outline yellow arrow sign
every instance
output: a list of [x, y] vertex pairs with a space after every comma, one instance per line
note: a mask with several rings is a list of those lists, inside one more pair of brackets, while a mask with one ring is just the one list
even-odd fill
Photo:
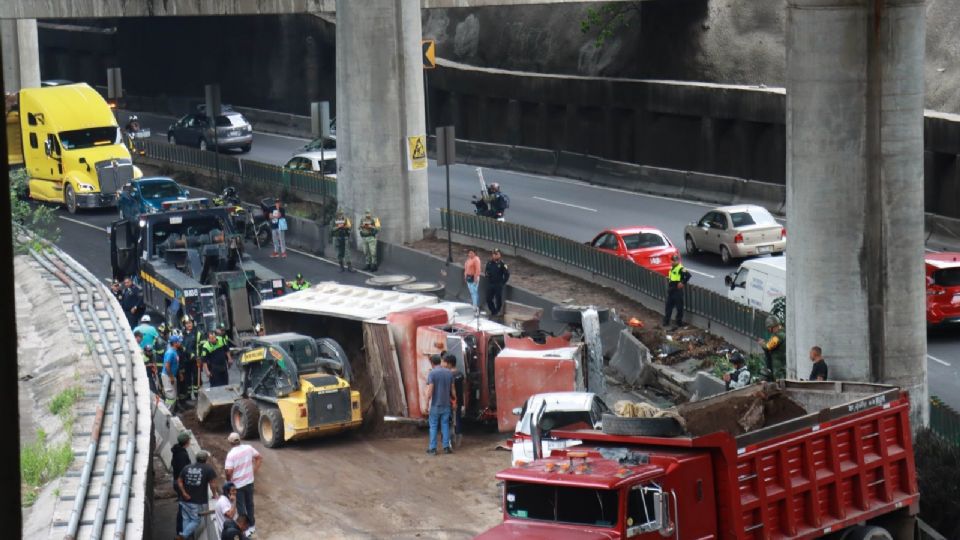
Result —
[[422, 60], [424, 69], [432, 69], [436, 67], [435, 52], [435, 40], [422, 40]]

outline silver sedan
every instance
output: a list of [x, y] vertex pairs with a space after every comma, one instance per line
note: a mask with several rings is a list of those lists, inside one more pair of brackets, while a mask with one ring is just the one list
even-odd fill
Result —
[[684, 232], [686, 253], [693, 254], [702, 251], [718, 253], [726, 265], [734, 259], [764, 254], [782, 254], [786, 247], [786, 231], [765, 208], [754, 205], [736, 205], [716, 208], [706, 213], [699, 221], [691, 223], [685, 227]]

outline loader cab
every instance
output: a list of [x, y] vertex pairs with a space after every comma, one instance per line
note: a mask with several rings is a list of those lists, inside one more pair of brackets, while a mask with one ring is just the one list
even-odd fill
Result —
[[276, 398], [285, 397], [291, 393], [301, 389], [301, 376], [313, 386], [325, 386], [336, 383], [339, 377], [349, 383], [352, 374], [346, 356], [334, 341], [327, 339], [315, 339], [295, 333], [283, 333], [254, 338], [247, 342], [247, 350], [241, 357], [241, 364], [244, 368], [245, 386], [252, 395]]

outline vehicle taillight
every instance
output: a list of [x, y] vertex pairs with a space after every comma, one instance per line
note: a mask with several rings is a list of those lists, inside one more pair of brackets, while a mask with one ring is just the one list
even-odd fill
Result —
[[927, 290], [927, 295], [932, 296], [937, 296], [941, 295], [946, 294], [946, 290], [942, 288], [938, 287], [928, 287]]
[[781, 233], [780, 235], [781, 239], [785, 239], [787, 234], [786, 228], [784, 227], [781, 228]]
[[734, 238], [734, 242], [737, 244], [742, 244], [744, 240], [743, 234], [741, 233], [737, 233]]

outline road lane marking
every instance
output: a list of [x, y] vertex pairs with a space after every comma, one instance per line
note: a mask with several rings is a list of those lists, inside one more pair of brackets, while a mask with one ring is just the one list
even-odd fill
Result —
[[61, 219], [69, 222], [88, 227], [106, 234], [107, 230], [106, 227], [101, 227], [85, 222], [75, 219], [64, 216], [57, 216]]
[[927, 357], [930, 359], [947, 367], [951, 367], [951, 364], [947, 362], [928, 354]]
[[591, 208], [586, 207], [564, 202], [548, 199], [537, 196], [534, 196], [531, 198], [546, 202], [570, 207], [592, 212], [598, 212], [598, 210]]
[[687, 270], [693, 273], [712, 279], [714, 279], [716, 276], [687, 267]]

